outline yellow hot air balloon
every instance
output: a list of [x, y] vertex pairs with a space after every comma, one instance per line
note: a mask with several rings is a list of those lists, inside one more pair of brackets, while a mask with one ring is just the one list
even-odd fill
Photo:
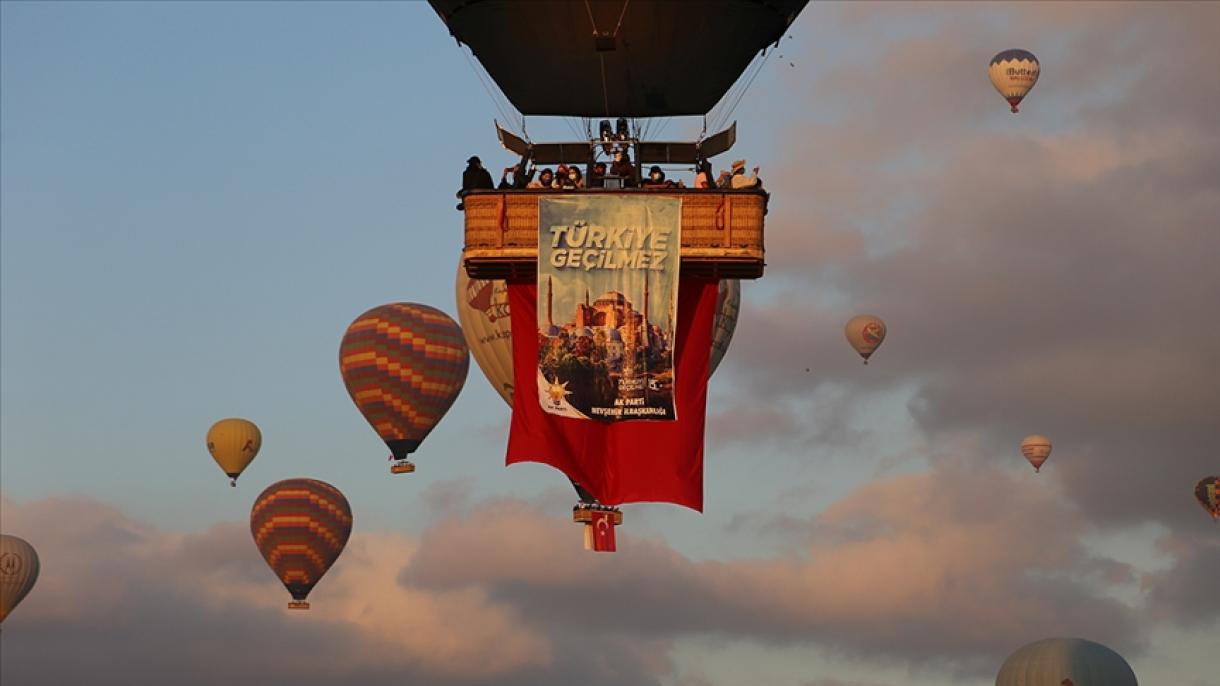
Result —
[[239, 418], [227, 418], [216, 422], [207, 433], [207, 448], [216, 462], [231, 480], [231, 485], [235, 487], [237, 478], [257, 455], [261, 446], [261, 432], [255, 424], [247, 420]]
[[1040, 468], [1044, 462], [1048, 459], [1052, 449], [1051, 441], [1047, 437], [1040, 435], [1030, 435], [1023, 440], [1021, 446], [1021, 451], [1024, 457], [1034, 466], [1036, 473], [1040, 473]]
[[992, 84], [996, 89], [1010, 104], [1012, 113], [1018, 113], [1018, 105], [1036, 83], [1040, 74], [1040, 65], [1036, 57], [1028, 51], [1019, 49], [1004, 50], [993, 57], [989, 65], [989, 76]]
[[34, 548], [27, 542], [19, 537], [0, 534], [0, 623], [4, 620], [9, 614], [26, 596], [36, 583], [40, 568], [39, 558]]
[[[457, 308], [460, 325], [467, 344], [483, 374], [510, 407], [512, 403], [513, 383], [513, 356], [511, 323], [509, 312], [507, 284], [501, 280], [470, 279], [459, 261], [456, 284]], [[735, 329], [740, 308], [741, 290], [739, 280], [721, 280], [713, 326], [712, 347], [709, 363], [709, 377], [714, 373], [727, 351]]]
[[858, 315], [849, 320], [845, 327], [845, 334], [849, 343], [864, 360], [864, 364], [867, 364], [870, 357], [886, 338], [886, 326], [880, 318], [872, 315]]

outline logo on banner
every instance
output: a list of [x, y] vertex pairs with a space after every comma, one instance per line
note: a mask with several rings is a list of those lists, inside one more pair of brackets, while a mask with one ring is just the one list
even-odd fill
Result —
[[540, 198], [538, 285], [538, 392], [540, 405], [550, 414], [610, 422], [635, 419], [674, 420], [674, 351], [678, 287], [681, 205], [679, 199], [643, 196], [565, 195]]

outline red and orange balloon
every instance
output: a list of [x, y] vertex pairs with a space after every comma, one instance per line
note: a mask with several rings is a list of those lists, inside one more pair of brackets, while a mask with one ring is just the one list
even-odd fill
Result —
[[444, 313], [429, 306], [411, 303], [393, 303], [377, 307], [361, 315], [347, 329], [340, 347], [340, 370], [348, 392], [362, 414], [390, 449], [393, 459], [400, 461], [391, 469], [396, 473], [413, 471], [414, 467], [406, 459], [430, 433], [456, 399], [464, 384], [469, 366], [469, 352], [460, 327]]
[[252, 508], [250, 519], [251, 532], [260, 553], [294, 599], [288, 606], [294, 609], [308, 609], [307, 596], [340, 555], [350, 535], [353, 519], [348, 501], [338, 489], [322, 481], [302, 478], [279, 481], [265, 489], [257, 498]]

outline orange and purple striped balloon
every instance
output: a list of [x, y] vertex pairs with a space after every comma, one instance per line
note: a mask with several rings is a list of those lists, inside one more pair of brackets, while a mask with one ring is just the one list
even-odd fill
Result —
[[307, 596], [340, 555], [350, 535], [353, 519], [348, 501], [339, 490], [327, 483], [313, 479], [298, 478], [280, 481], [266, 488], [257, 498], [252, 508], [250, 520], [251, 532], [259, 551], [294, 599], [289, 608], [308, 609]]
[[394, 459], [403, 460], [417, 448], [454, 402], [463, 387], [469, 367], [469, 353], [460, 326], [443, 312], [425, 305], [410, 303], [394, 303], [377, 307], [363, 314], [348, 327], [340, 347], [340, 367], [345, 386], [361, 413], [391, 450]]

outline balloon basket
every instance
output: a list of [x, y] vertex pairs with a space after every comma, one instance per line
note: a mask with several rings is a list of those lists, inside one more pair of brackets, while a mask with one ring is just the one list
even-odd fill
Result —
[[288, 603], [288, 609], [302, 610], [306, 610], [310, 609], [310, 604], [306, 601], [292, 601]]
[[[681, 200], [681, 244], [679, 250], [682, 276], [720, 279], [758, 279], [764, 273], [764, 218], [767, 212], [768, 193], [754, 189], [728, 189], [700, 190], [675, 188], [664, 190], [633, 190], [586, 189], [578, 192], [582, 196], [618, 197], [628, 203], [641, 197], [667, 197]], [[540, 198], [554, 194], [549, 190], [475, 190], [463, 195], [465, 234], [463, 263], [470, 279], [535, 278], [537, 272]]]
[[415, 465], [412, 463], [406, 460], [396, 463], [391, 466], [390, 471], [393, 474], [403, 474], [415, 472]]
[[595, 506], [582, 508], [578, 507], [573, 510], [573, 523], [588, 524], [592, 522], [593, 514], [596, 511], [607, 512], [605, 511], [613, 512], [613, 522], [616, 526], [622, 524], [623, 520], [622, 512], [608, 507]]

